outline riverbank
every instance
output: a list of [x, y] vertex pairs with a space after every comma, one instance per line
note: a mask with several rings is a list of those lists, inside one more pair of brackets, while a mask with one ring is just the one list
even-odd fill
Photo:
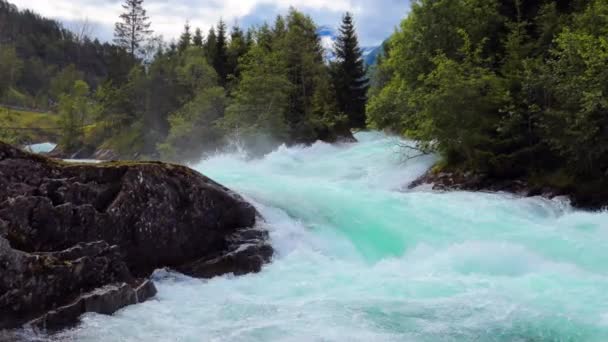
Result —
[[486, 174], [478, 173], [452, 168], [440, 168], [435, 167], [430, 169], [423, 175], [409, 185], [410, 189], [425, 185], [431, 185], [433, 190], [444, 191], [472, 191], [495, 192], [505, 192], [524, 197], [541, 196], [549, 199], [561, 196], [569, 198], [572, 206], [579, 209], [593, 211], [605, 209], [608, 205], [608, 184], [600, 180], [586, 183], [572, 184], [556, 184], [559, 182], [552, 182], [550, 176], [533, 180], [524, 178], [512, 179], [501, 179], [492, 177]]

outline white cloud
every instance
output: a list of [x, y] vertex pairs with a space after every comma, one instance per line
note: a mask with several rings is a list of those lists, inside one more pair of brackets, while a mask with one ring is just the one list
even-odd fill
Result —
[[[407, 0], [171, 0], [148, 0], [143, 3], [152, 21], [152, 27], [156, 33], [162, 34], [167, 40], [178, 37], [182, 30], [185, 22], [189, 20], [193, 27], [199, 27], [206, 31], [221, 18], [230, 24], [236, 21], [246, 24], [257, 23], [262, 20], [272, 20], [276, 14], [283, 12], [291, 6], [311, 14], [318, 24], [337, 26], [342, 12], [352, 11], [358, 20], [363, 44], [376, 44], [390, 34], [400, 18], [404, 16], [409, 5]], [[86, 19], [97, 24], [94, 34], [104, 39], [111, 38], [113, 25], [121, 11], [122, 0], [12, 0], [18, 7], [32, 9], [44, 16], [55, 18], [68, 23], [73, 23]]]

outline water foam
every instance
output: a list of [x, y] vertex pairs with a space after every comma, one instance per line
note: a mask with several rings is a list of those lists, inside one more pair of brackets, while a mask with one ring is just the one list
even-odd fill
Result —
[[110, 317], [88, 314], [82, 325], [53, 337], [59, 340], [98, 341], [508, 341], [608, 341], [608, 257], [608, 214], [575, 211], [562, 201], [467, 192], [435, 193], [428, 191], [400, 191], [405, 183], [416, 178], [432, 165], [434, 158], [429, 156], [406, 161], [393, 138], [374, 132], [358, 134], [359, 143], [334, 146], [322, 143], [307, 147], [282, 147], [262, 159], [250, 160], [242, 154], [221, 154], [201, 162], [195, 168], [243, 194], [256, 205], [264, 217], [277, 253], [272, 263], [259, 274], [240, 277], [227, 276], [205, 281], [167, 272], [157, 272], [155, 280], [160, 292], [155, 300], [125, 309]]

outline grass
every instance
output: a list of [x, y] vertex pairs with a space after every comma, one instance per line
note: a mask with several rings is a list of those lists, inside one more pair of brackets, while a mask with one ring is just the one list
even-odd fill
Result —
[[47, 142], [57, 142], [60, 137], [61, 131], [58, 129], [59, 125], [59, 115], [52, 113], [42, 113], [18, 110], [0, 107], [0, 140], [10, 143], [22, 145], [25, 144]]

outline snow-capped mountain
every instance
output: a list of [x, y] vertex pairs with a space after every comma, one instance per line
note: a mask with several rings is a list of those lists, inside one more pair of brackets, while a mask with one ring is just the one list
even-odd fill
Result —
[[[338, 34], [337, 30], [329, 26], [320, 26], [317, 31], [317, 34], [320, 36], [322, 45], [325, 50], [325, 59], [329, 62], [334, 61], [336, 57], [333, 50], [335, 41], [336, 41]], [[372, 46], [370, 47], [362, 47], [363, 59], [367, 65], [373, 65], [375, 62], [378, 54], [380, 50], [380, 46]]]

